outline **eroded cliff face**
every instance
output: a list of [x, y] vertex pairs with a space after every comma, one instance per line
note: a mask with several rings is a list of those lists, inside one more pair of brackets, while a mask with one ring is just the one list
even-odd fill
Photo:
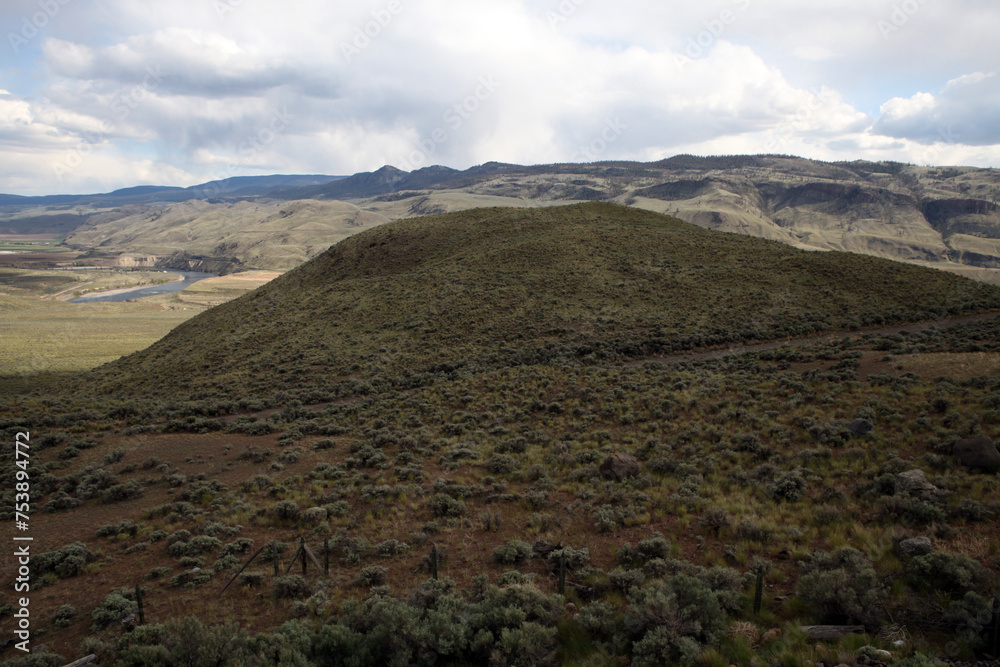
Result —
[[211, 273], [224, 275], [238, 271], [243, 268], [242, 262], [236, 258], [230, 257], [210, 257], [194, 256], [183, 253], [178, 253], [169, 257], [159, 257], [156, 263], [157, 268], [164, 268]]
[[702, 227], [777, 240], [805, 249], [851, 251], [904, 261], [938, 264], [953, 270], [968, 267], [1000, 268], [1000, 170], [965, 167], [932, 168], [894, 163], [827, 163], [788, 156], [761, 155], [708, 157], [680, 156], [653, 163], [615, 162], [526, 166], [489, 163], [461, 171], [434, 166], [408, 173], [390, 167], [340, 180], [328, 186], [286, 190], [250, 200], [193, 201], [159, 206], [133, 205], [96, 212], [67, 237], [68, 246], [106, 258], [122, 255], [120, 266], [152, 266], [224, 273], [249, 267], [287, 271], [346, 237], [389, 220], [492, 206], [536, 207], [576, 201], [609, 201], [668, 214]]
[[128, 268], [152, 268], [157, 267], [157, 263], [160, 258], [154, 255], [134, 253], [124, 253], [115, 258], [115, 265], [119, 267]]

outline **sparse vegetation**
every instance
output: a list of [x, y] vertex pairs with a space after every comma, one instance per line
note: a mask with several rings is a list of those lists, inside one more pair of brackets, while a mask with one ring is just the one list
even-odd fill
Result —
[[[947, 354], [1000, 354], [1000, 318], [956, 326], [681, 358], [676, 350], [839, 324], [831, 303], [866, 301], [867, 282], [888, 280], [870, 299], [871, 309], [895, 308], [886, 321], [938, 312], [921, 287], [876, 262], [824, 258], [828, 265], [768, 245], [748, 244], [748, 266], [763, 275], [779, 270], [766, 259], [809, 262], [771, 279], [790, 291], [788, 311], [773, 310], [765, 332], [733, 329], [748, 296], [720, 277], [704, 292], [690, 292], [687, 316], [659, 292], [643, 297], [631, 276], [706, 271], [663, 257], [611, 253], [594, 286], [579, 276], [538, 275], [512, 259], [509, 270], [527, 273], [491, 276], [484, 298], [498, 315], [455, 332], [456, 313], [418, 322], [401, 317], [438, 279], [426, 254], [410, 272], [412, 258], [388, 250], [419, 238], [390, 225], [369, 238], [387, 246], [345, 245], [326, 266], [339, 289], [361, 298], [356, 321], [346, 312], [328, 313], [320, 340], [340, 355], [352, 338], [358, 348], [341, 357], [269, 347], [260, 361], [247, 360], [192, 381], [169, 365], [148, 371], [178, 386], [179, 395], [140, 399], [51, 393], [10, 398], [0, 407], [0, 428], [12, 438], [24, 421], [47, 424], [45, 445], [33, 461], [33, 516], [50, 533], [88, 540], [31, 558], [40, 582], [69, 593], [80, 617], [96, 608], [102, 627], [91, 645], [104, 663], [162, 661], [184, 648], [225, 649], [232, 660], [263, 654], [283, 664], [310, 664], [322, 655], [356, 655], [359, 664], [839, 664], [865, 646], [896, 651], [896, 664], [942, 654], [945, 634], [970, 655], [983, 650], [985, 619], [997, 590], [1000, 522], [997, 475], [970, 470], [955, 461], [950, 448], [960, 437], [994, 434], [1000, 380], [976, 370], [914, 373], [896, 367], [908, 358]], [[110, 629], [114, 616], [131, 608], [127, 589], [106, 598], [92, 576], [146, 582], [151, 613], [146, 626], [124, 635]], [[845, 296], [807, 297], [795, 302], [797, 273], [823, 268], [843, 277]], [[862, 623], [868, 635], [817, 646], [798, 630], [799, 624]], [[605, 239], [613, 206], [584, 207], [577, 227], [562, 227], [561, 236]], [[434, 294], [461, 309], [474, 275], [450, 266]], [[971, 311], [992, 292], [949, 279], [933, 285]], [[634, 224], [671, 242], [708, 233], [639, 216]], [[500, 239], [460, 227], [495, 265], [509, 255]], [[611, 454], [633, 459], [639, 470], [624, 477], [601, 473]], [[216, 339], [225, 340], [236, 326], [236, 312], [202, 318], [201, 327], [224, 325]], [[368, 262], [369, 277], [336, 274], [345, 258]], [[479, 212], [478, 224], [534, 225], [496, 212]], [[925, 535], [932, 552], [906, 554], [899, 549], [906, 538]], [[538, 279], [532, 298], [560, 303], [527, 305], [517, 285]], [[751, 615], [756, 574], [764, 576], [763, 611]], [[193, 418], [219, 422], [223, 428], [162, 430], [169, 423], [199, 425]], [[303, 538], [319, 560], [288, 563]], [[55, 626], [60, 604], [40, 603], [37, 617]], [[224, 594], [217, 593], [262, 544], [265, 548]], [[906, 649], [892, 647], [888, 626], [905, 627]], [[875, 428], [863, 437], [849, 428], [855, 418], [869, 419]], [[397, 291], [412, 290], [400, 312], [372, 314], [391, 309]], [[181, 335], [155, 353], [186, 354]], [[490, 294], [510, 296], [520, 310], [509, 314]], [[720, 256], [740, 258], [741, 243], [718, 246]], [[315, 291], [321, 276], [289, 276]], [[101, 502], [131, 488], [140, 494], [112, 504]], [[430, 235], [443, 234], [447, 220], [430, 220]], [[141, 372], [130, 362], [100, 374]], [[621, 242], [626, 249], [643, 235], [626, 230]], [[555, 234], [543, 219], [538, 232], [548, 244]], [[268, 389], [261, 373], [287, 375]], [[590, 246], [583, 244], [572, 261], [583, 265]], [[280, 333], [260, 317], [261, 335]], [[278, 298], [266, 289], [247, 300]], [[329, 296], [337, 308], [348, 308], [341, 295]]]

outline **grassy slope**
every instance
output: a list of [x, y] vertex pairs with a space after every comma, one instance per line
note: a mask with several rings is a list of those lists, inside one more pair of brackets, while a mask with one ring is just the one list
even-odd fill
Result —
[[[310, 571], [307, 582], [323, 603], [302, 622], [337, 619], [345, 598], [381, 599], [357, 581], [365, 567], [384, 567], [393, 594], [402, 597], [428, 576], [419, 565], [434, 542], [447, 554], [441, 574], [471, 592], [474, 576], [485, 572], [493, 583], [511, 568], [536, 575], [539, 589], [552, 593], [556, 579], [538, 558], [513, 565], [496, 563], [492, 551], [509, 540], [543, 540], [588, 549], [592, 569], [571, 572], [570, 582], [607, 587], [616, 568], [631, 568], [656, 583], [672, 568], [726, 566], [745, 573], [756, 556], [771, 560], [763, 614], [753, 617], [748, 594], [730, 617], [786, 631], [758, 648], [757, 664], [849, 663], [861, 642], [898, 650], [875, 633], [882, 623], [900, 623], [912, 634], [912, 648], [940, 652], [937, 625], [963, 592], [943, 591], [934, 578], [912, 576], [895, 543], [915, 534], [932, 535], [936, 551], [966, 555], [991, 569], [977, 586], [986, 593], [996, 590], [998, 478], [961, 470], [948, 454], [952, 440], [977, 432], [997, 435], [998, 383], [989, 376], [967, 381], [998, 364], [997, 321], [943, 333], [934, 330], [688, 364], [533, 364], [504, 368], [507, 363], [594, 350], [585, 359], [695, 342], [752, 325], [799, 330], [887, 316], [916, 317], [953, 306], [996, 305], [996, 289], [933, 271], [851, 255], [800, 252], [778, 244], [702, 230], [655, 214], [602, 204], [535, 211], [487, 210], [395, 223], [361, 234], [250, 295], [198, 316], [156, 346], [94, 374], [110, 387], [127, 380], [130, 405], [80, 392], [87, 409], [71, 415], [68, 404], [42, 398], [39, 413], [54, 418], [32, 436], [54, 440], [36, 451], [33, 501], [44, 507], [62, 487], [84, 496], [73, 482], [92, 464], [113, 474], [110, 483], [137, 482], [143, 492], [127, 502], [102, 503], [101, 490], [74, 509], [32, 513], [39, 554], [80, 539], [98, 560], [32, 598], [40, 636], [70, 660], [91, 630], [91, 612], [109, 592], [142, 580], [148, 623], [195, 615], [207, 624], [236, 621], [252, 631], [272, 630], [297, 613], [289, 601], [270, 598], [270, 564], [256, 565], [265, 587], [218, 592], [250, 552], [215, 570], [218, 547], [200, 557], [208, 582], [190, 589], [169, 583], [193, 565], [169, 554], [164, 534], [205, 531], [217, 520], [257, 548], [274, 539], [290, 544], [283, 566], [302, 535], [315, 550], [329, 536], [334, 549], [330, 582]], [[286, 396], [251, 435], [244, 420], [229, 421], [227, 433], [200, 433], [208, 423], [194, 405], [155, 414], [157, 399], [179, 380], [230, 390], [249, 387], [274, 390], [329, 383], [339, 375], [389, 376], [442, 361], [481, 372], [442, 373], [416, 388], [303, 409]], [[815, 549], [857, 548], [875, 566], [892, 618], [876, 618], [858, 644], [807, 642], [797, 625], [840, 620], [803, 601], [796, 584]], [[635, 455], [645, 467], [639, 478], [625, 484], [602, 481], [596, 466], [611, 451]], [[894, 492], [895, 474], [917, 467], [948, 493], [924, 501]], [[671, 542], [668, 561], [628, 564], [622, 547], [661, 531]], [[284, 502], [302, 510], [339, 501], [348, 509], [318, 525], [276, 513]], [[720, 638], [700, 664], [750, 664], [750, 648]], [[115, 626], [95, 634], [109, 644], [87, 646], [112, 665], [113, 643], [144, 640]], [[618, 618], [635, 606], [617, 585], [600, 596]], [[844, 424], [861, 415], [877, 424], [870, 438], [851, 439]], [[442, 516], [433, 503], [443, 492], [465, 504], [460, 516]], [[96, 536], [99, 525], [135, 520], [136, 535]], [[0, 405], [8, 427], [30, 414], [31, 398], [26, 405]], [[49, 620], [70, 599], [79, 613], [64, 630]], [[393, 539], [411, 546], [398, 556], [379, 556], [375, 547]], [[625, 664], [588, 644], [589, 664]], [[153, 508], [191, 498], [185, 513]], [[800, 495], [776, 493], [800, 480]], [[606, 653], [628, 657], [634, 643]], [[611, 617], [606, 630], [626, 636]], [[552, 343], [548, 356], [530, 350]], [[568, 611], [559, 625], [575, 627]], [[569, 593], [582, 611], [589, 603]], [[118, 447], [125, 458], [105, 458]], [[243, 454], [263, 451], [256, 463]]]
[[1000, 291], [944, 273], [858, 255], [803, 252], [775, 242], [705, 230], [662, 215], [609, 204], [596, 203], [533, 210], [483, 209], [386, 224], [343, 241], [314, 260], [242, 298], [193, 318], [154, 346], [95, 372], [91, 378], [108, 390], [173, 387], [227, 393], [327, 386], [339, 377], [391, 378], [447, 366], [493, 367], [565, 356], [633, 356], [717, 343], [778, 337], [882, 322], [907, 321], [1000, 306]]
[[196, 256], [235, 258], [248, 267], [275, 269], [289, 269], [316, 255], [331, 244], [364, 228], [383, 223], [387, 218], [343, 202], [303, 201], [262, 203], [245, 201], [232, 204], [212, 204], [196, 201], [170, 205], [159, 209], [143, 208], [130, 216], [76, 230], [67, 237], [67, 243], [74, 247], [106, 249], [113, 248], [113, 253], [136, 252], [167, 256], [180, 252]]

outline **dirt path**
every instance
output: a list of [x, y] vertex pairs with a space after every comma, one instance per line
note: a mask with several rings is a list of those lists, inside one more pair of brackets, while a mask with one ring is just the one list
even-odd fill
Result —
[[644, 357], [624, 363], [625, 367], [634, 367], [649, 362], [656, 362], [666, 364], [704, 360], [746, 353], [770, 350], [788, 346], [800, 346], [831, 342], [847, 338], [855, 338], [870, 334], [887, 335], [904, 332], [913, 333], [933, 328], [946, 329], [961, 325], [987, 320], [1000, 316], [1000, 312], [993, 312], [967, 316], [924, 321], [892, 326], [866, 328], [853, 331], [836, 331], [802, 337], [751, 344], [735, 345], [668, 355]]

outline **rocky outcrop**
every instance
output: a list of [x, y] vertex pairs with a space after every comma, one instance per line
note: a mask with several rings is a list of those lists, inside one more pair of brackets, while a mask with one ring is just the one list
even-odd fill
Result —
[[636, 459], [628, 455], [617, 453], [608, 456], [601, 464], [599, 468], [602, 476], [606, 479], [617, 481], [621, 481], [638, 475], [641, 471], [641, 466]]
[[935, 486], [928, 481], [923, 470], [918, 469], [914, 469], [899, 474], [896, 478], [895, 483], [895, 493], [898, 494], [908, 493], [913, 494], [918, 494], [926, 492], [933, 492], [939, 490]]
[[194, 256], [183, 253], [178, 253], [169, 257], [161, 257], [156, 264], [157, 268], [172, 269], [188, 271], [211, 273], [224, 275], [238, 271], [246, 268], [239, 259], [231, 257], [216, 257]]
[[900, 556], [905, 557], [910, 557], [926, 555], [932, 553], [933, 549], [932, 541], [927, 537], [922, 536], [903, 540], [897, 546], [897, 551]]
[[976, 437], [957, 441], [953, 447], [953, 454], [960, 465], [971, 469], [989, 473], [995, 473], [1000, 472], [1000, 453], [991, 439], [985, 436]]
[[869, 434], [873, 430], [874, 426], [873, 422], [867, 419], [858, 418], [852, 421], [847, 427], [854, 436], [864, 436]]
[[116, 258], [115, 262], [118, 267], [130, 268], [147, 267], [152, 268], [156, 267], [160, 258], [154, 255], [135, 253], [123, 253]]

